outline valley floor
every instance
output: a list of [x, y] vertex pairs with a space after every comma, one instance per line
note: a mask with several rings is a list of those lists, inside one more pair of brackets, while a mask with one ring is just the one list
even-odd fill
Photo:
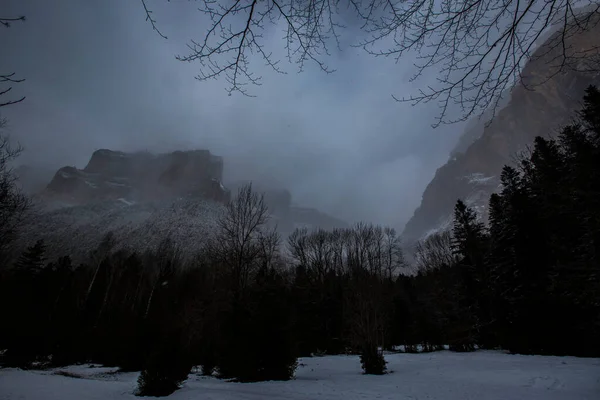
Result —
[[[234, 383], [191, 375], [182, 388], [167, 398], [175, 400], [257, 400], [261, 399], [282, 400], [390, 399], [401, 400], [511, 400], [515, 399], [538, 400], [598, 400], [600, 396], [600, 359], [509, 355], [498, 352], [453, 353], [446, 351], [426, 354], [390, 354], [386, 356], [391, 373], [384, 376], [366, 376], [361, 374], [359, 359], [353, 356], [333, 356], [301, 359], [295, 380], [287, 382], [267, 382], [247, 384]], [[26, 371], [14, 369], [0, 369], [0, 400], [111, 400], [138, 399], [133, 394], [138, 373], [116, 373], [115, 369], [82, 365], [42, 371]]]

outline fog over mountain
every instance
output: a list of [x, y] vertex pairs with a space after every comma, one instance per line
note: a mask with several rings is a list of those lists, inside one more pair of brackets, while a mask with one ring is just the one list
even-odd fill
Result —
[[[194, 2], [147, 0], [160, 29], [169, 39], [161, 39], [146, 20], [140, 1], [107, 0], [99, 1], [61, 0], [3, 0], [3, 12], [8, 15], [27, 15], [27, 21], [2, 30], [0, 70], [15, 72], [26, 81], [13, 87], [16, 94], [28, 96], [22, 104], [1, 110], [10, 121], [9, 133], [27, 149], [18, 162], [49, 170], [50, 178], [57, 168], [67, 165], [83, 168], [94, 150], [105, 148], [123, 151], [147, 150], [157, 152], [206, 148], [225, 159], [224, 183], [242, 180], [253, 180], [290, 189], [294, 203], [315, 208], [350, 222], [365, 220], [402, 228], [420, 202], [423, 191], [438, 167], [445, 162], [463, 128], [463, 124], [430, 128], [438, 111], [435, 104], [412, 106], [394, 101], [390, 95], [407, 96], [436, 78], [432, 73], [410, 84], [414, 60], [408, 57], [397, 63], [390, 59], [375, 58], [347, 45], [355, 42], [357, 29], [350, 27], [344, 31], [342, 51], [333, 50], [328, 62], [337, 72], [327, 75], [311, 64], [299, 75], [296, 65], [281, 62], [287, 75], [276, 74], [258, 58], [253, 66], [264, 79], [262, 86], [249, 88], [254, 97], [227, 94], [225, 81], [198, 82], [194, 78], [198, 65], [176, 61], [174, 55], [185, 54], [188, 41], [203, 36], [207, 25]], [[285, 59], [281, 27], [265, 30], [269, 50]]]

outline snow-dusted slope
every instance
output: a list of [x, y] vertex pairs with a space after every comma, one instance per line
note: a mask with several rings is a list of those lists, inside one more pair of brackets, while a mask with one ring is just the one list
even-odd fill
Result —
[[188, 197], [170, 200], [140, 203], [136, 203], [123, 199], [72, 206], [64, 204], [41, 204], [26, 221], [22, 228], [19, 243], [21, 248], [32, 244], [38, 239], [44, 239], [47, 245], [49, 258], [69, 255], [77, 260], [84, 257], [97, 247], [102, 238], [109, 232], [113, 232], [119, 248], [130, 248], [142, 251], [154, 247], [163, 239], [169, 237], [187, 253], [191, 254], [200, 247], [204, 240], [214, 232], [217, 217], [224, 207], [221, 203], [199, 198]]
[[[361, 374], [358, 356], [337, 356], [301, 359], [296, 379], [288, 382], [234, 383], [192, 375], [180, 390], [167, 398], [175, 400], [267, 400], [351, 400], [358, 399], [429, 400], [597, 400], [600, 393], [600, 359], [508, 355], [497, 352], [480, 351], [473, 353], [457, 353], [443, 352], [423, 354], [387, 354], [388, 366], [392, 373], [384, 376], [366, 376]], [[60, 370], [40, 371], [26, 371], [11, 369], [0, 370], [0, 400], [114, 400], [137, 399], [132, 393], [136, 386], [137, 373], [114, 374], [111, 369], [74, 366]]]

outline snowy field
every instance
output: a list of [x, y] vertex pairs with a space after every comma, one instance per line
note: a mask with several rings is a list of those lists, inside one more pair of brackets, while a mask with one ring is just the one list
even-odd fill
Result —
[[[351, 356], [338, 356], [301, 359], [295, 380], [287, 382], [267, 382], [247, 384], [234, 383], [191, 375], [182, 388], [167, 398], [176, 400], [283, 399], [287, 400], [335, 399], [456, 400], [509, 400], [513, 399], [534, 400], [600, 400], [600, 359], [506, 355], [498, 352], [481, 351], [463, 354], [447, 352], [421, 354], [394, 354], [386, 356], [391, 373], [384, 376], [366, 376], [361, 374], [358, 358]], [[137, 399], [133, 394], [138, 373], [115, 373], [114, 369], [85, 365], [44, 371], [0, 370], [0, 400], [88, 400]]]

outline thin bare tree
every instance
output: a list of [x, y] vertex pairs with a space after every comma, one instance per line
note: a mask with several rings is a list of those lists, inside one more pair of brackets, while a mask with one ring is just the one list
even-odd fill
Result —
[[268, 210], [264, 200], [264, 196], [252, 191], [252, 185], [248, 184], [239, 189], [236, 197], [229, 202], [225, 211], [218, 220], [218, 231], [208, 247], [212, 259], [225, 269], [232, 282], [232, 289], [236, 296], [241, 294], [248, 285], [253, 275], [260, 266], [269, 266], [273, 264], [275, 255], [279, 245], [279, 238], [276, 232], [267, 229], [266, 224], [269, 218]]
[[[405, 57], [415, 62], [415, 80], [428, 70], [435, 73], [437, 84], [422, 88], [415, 94], [406, 97], [392, 96], [398, 101], [414, 104], [437, 101], [441, 111], [433, 126], [465, 120], [488, 109], [496, 110], [503, 93], [517, 82], [533, 87], [522, 74], [522, 68], [527, 59], [544, 58], [552, 66], [546, 79], [572, 68], [598, 72], [599, 46], [593, 41], [584, 49], [572, 40], [581, 33], [593, 31], [600, 19], [600, 5], [597, 0], [349, 0], [230, 0], [226, 1], [202, 0], [199, 10], [211, 20], [202, 39], [189, 42], [189, 53], [178, 57], [182, 61], [200, 63], [199, 80], [224, 77], [228, 83], [227, 91], [248, 94], [247, 84], [260, 84], [261, 77], [249, 66], [257, 56], [276, 72], [283, 73], [280, 62], [266, 46], [267, 27], [284, 27], [284, 44], [289, 62], [297, 64], [301, 71], [307, 62], [313, 63], [326, 73], [334, 72], [325, 61], [331, 47], [338, 45], [344, 18], [356, 18], [365, 36], [355, 45], [376, 56], [389, 57], [399, 60]], [[156, 25], [143, 1], [147, 18], [157, 32]]]
[[[15, 240], [18, 227], [26, 212], [31, 207], [31, 201], [20, 189], [17, 183], [17, 177], [13, 172], [11, 163], [19, 156], [22, 150], [20, 146], [11, 146], [10, 139], [6, 136], [2, 135], [0, 131], [0, 263], [4, 262], [2, 259], [10, 244]], [[6, 125], [6, 120], [0, 118], [0, 130]]]
[[[17, 228], [25, 214], [31, 205], [30, 199], [24, 195], [17, 184], [17, 178], [12, 169], [12, 163], [21, 153], [23, 149], [20, 145], [12, 146], [8, 137], [2, 133], [8, 122], [6, 119], [0, 116], [0, 263], [4, 262], [5, 253], [11, 242], [15, 239]], [[15, 73], [0, 73], [0, 108], [22, 102], [25, 98], [24, 96], [16, 99], [5, 99], [4, 96], [9, 95], [12, 89], [11, 83], [19, 83], [24, 80], [15, 78]], [[10, 27], [12, 22], [21, 21], [26, 21], [24, 16], [17, 17], [0, 17], [0, 24], [6, 28]], [[9, 85], [7, 88], [5, 84]]]
[[384, 254], [382, 263], [388, 279], [390, 281], [395, 278], [399, 270], [406, 268], [407, 264], [404, 257], [401, 241], [395, 229], [388, 227], [383, 228], [384, 238], [384, 242], [383, 244]]
[[456, 264], [458, 260], [456, 255], [452, 252], [452, 234], [447, 231], [443, 231], [432, 235], [423, 240], [418, 242], [417, 245], [415, 257], [415, 261], [417, 270], [423, 272], [435, 270], [445, 267], [451, 266]]

